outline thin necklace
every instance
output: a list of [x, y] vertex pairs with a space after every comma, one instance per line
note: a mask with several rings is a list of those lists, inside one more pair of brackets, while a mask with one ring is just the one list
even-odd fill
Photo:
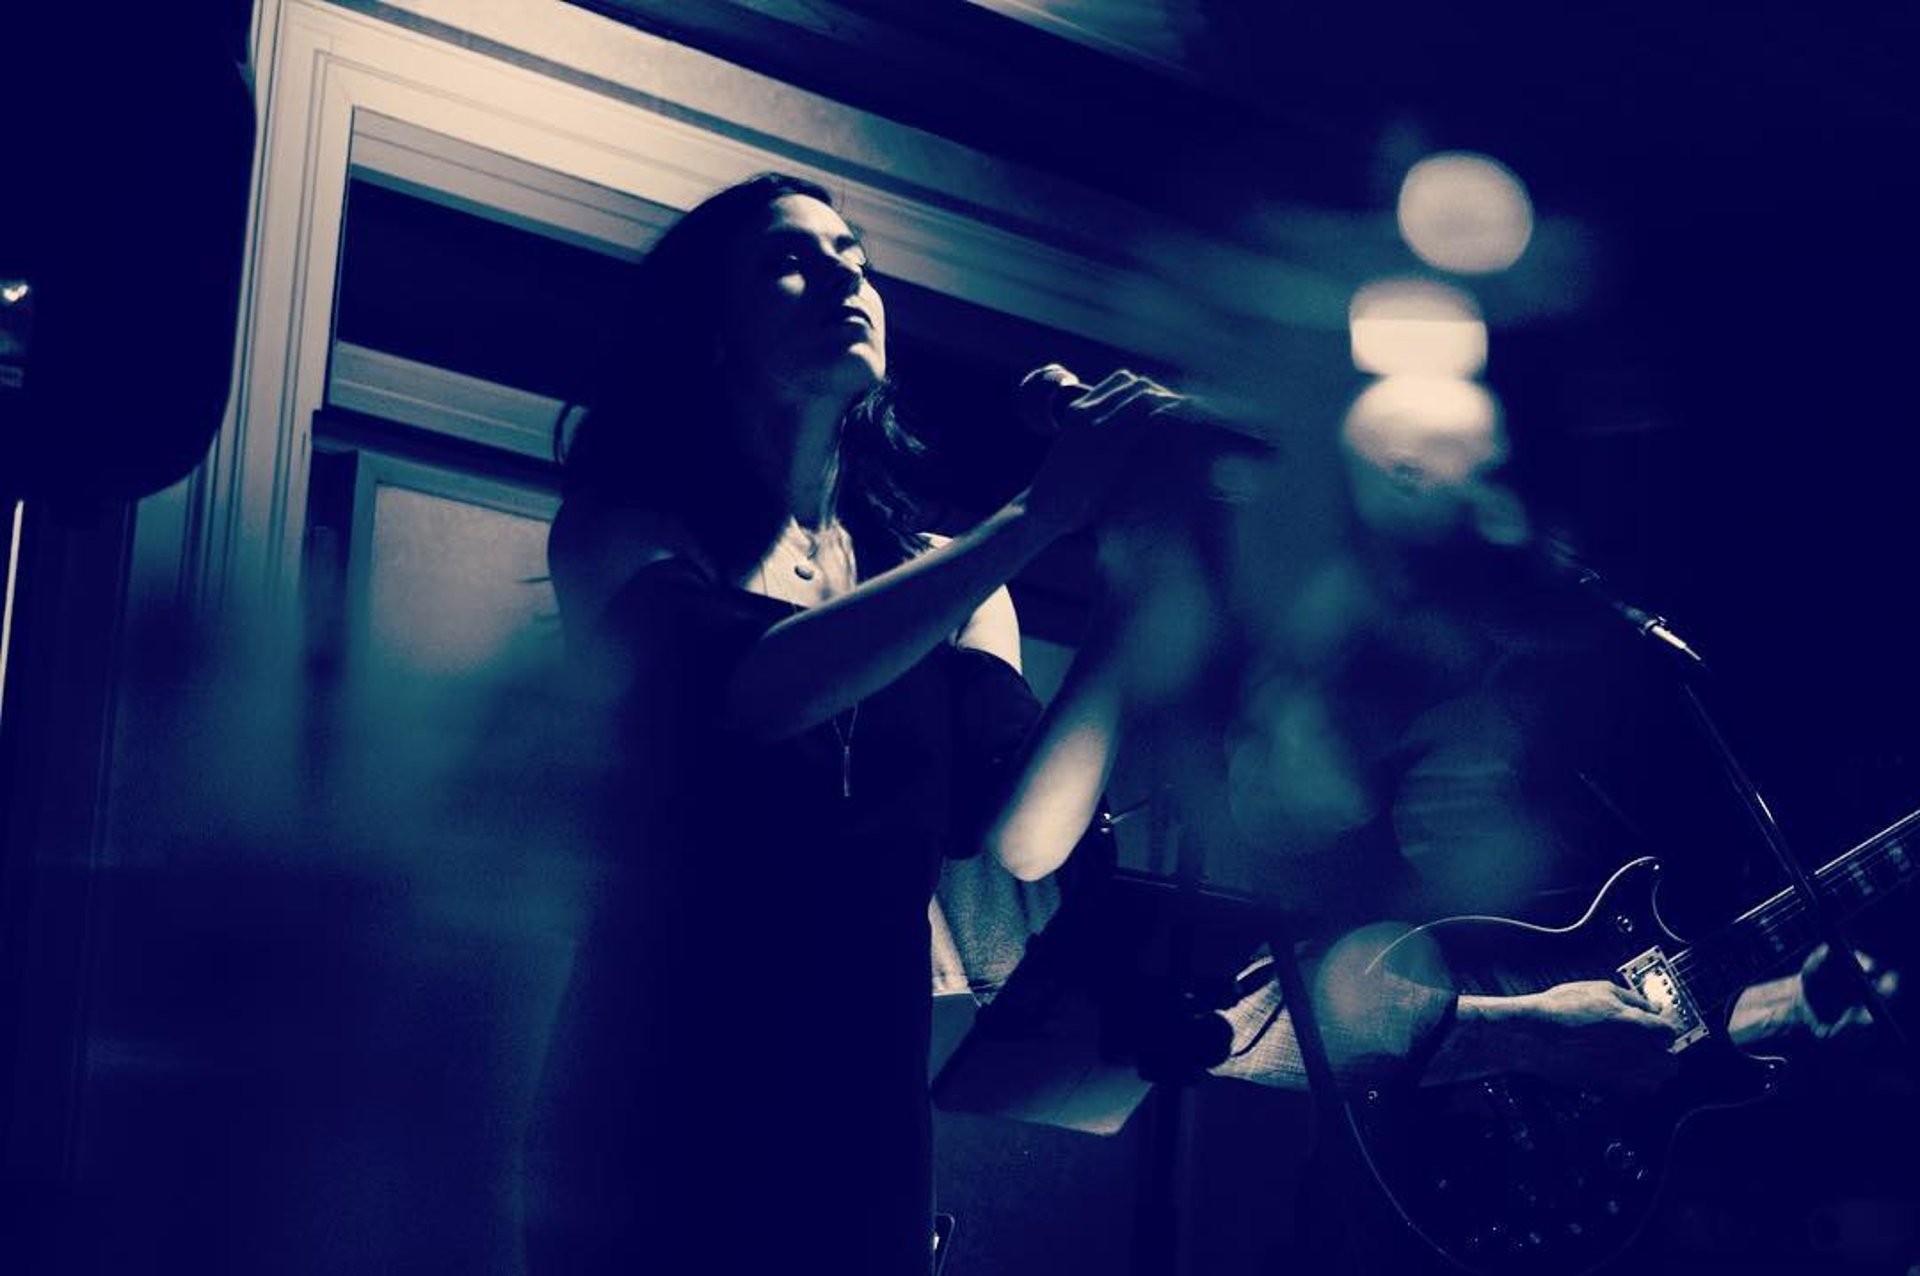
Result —
[[847, 712], [847, 723], [843, 732], [838, 715], [831, 717], [829, 721], [840, 747], [842, 799], [851, 799], [851, 743], [860, 708], [860, 702], [856, 701]]
[[[840, 771], [842, 799], [851, 799], [851, 745], [862, 702], [856, 700], [846, 713], [846, 726], [842, 727], [839, 715], [830, 716], [828, 722], [840, 747]], [[789, 528], [805, 539], [806, 548], [801, 551], [783, 531], [780, 543], [796, 555], [794, 570], [799, 579], [810, 581], [815, 577], [815, 570], [810, 560], [814, 558], [825, 538], [825, 532], [810, 534], [790, 517]], [[758, 570], [762, 594], [771, 597], [764, 559]], [[801, 604], [791, 599], [785, 599], [795, 615], [803, 609]]]
[[817, 573], [814, 563], [820, 549], [824, 532], [810, 532], [795, 519], [790, 517], [787, 530], [795, 534], [804, 543], [796, 548], [790, 539], [783, 538], [783, 543], [791, 549], [797, 548], [797, 555], [792, 568], [796, 576], [803, 581], [813, 581]]
[[829, 568], [832, 555], [838, 553], [849, 576], [849, 586], [854, 573], [853, 553], [842, 526], [835, 521], [831, 521], [816, 530], [810, 530], [791, 516], [781, 534], [781, 542], [793, 556], [792, 570], [799, 579], [810, 582]]

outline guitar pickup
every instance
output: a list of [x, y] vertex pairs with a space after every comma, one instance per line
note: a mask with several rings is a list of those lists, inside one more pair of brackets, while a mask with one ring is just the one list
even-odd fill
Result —
[[1637, 956], [1617, 969], [1627, 985], [1645, 997], [1659, 1015], [1672, 1024], [1676, 1036], [1668, 1048], [1669, 1053], [1677, 1054], [1709, 1035], [1708, 1024], [1682, 982], [1672, 969], [1669, 960], [1662, 950], [1656, 946]]

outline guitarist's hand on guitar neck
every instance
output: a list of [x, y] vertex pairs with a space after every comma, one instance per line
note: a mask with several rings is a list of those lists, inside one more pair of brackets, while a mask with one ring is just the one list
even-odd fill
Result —
[[1443, 1045], [1433, 1067], [1451, 1080], [1470, 1074], [1477, 1059], [1487, 1071], [1526, 1071], [1561, 1084], [1619, 1090], [1652, 1089], [1670, 1077], [1678, 1063], [1669, 1049], [1674, 1035], [1671, 1023], [1642, 994], [1610, 981], [1597, 979], [1562, 983], [1537, 992], [1508, 996], [1460, 995], [1452, 1036], [1458, 1040]]
[[[1869, 1024], [1873, 1021], [1868, 1009], [1861, 1004], [1857, 984], [1840, 960], [1832, 956], [1829, 946], [1823, 943], [1807, 957], [1799, 973], [1801, 1007], [1804, 1012], [1803, 1023], [1816, 1039], [1826, 1039]], [[1857, 949], [1853, 955], [1880, 997], [1894, 1003], [1892, 1008], [1897, 1014], [1901, 982], [1898, 970], [1883, 969], [1872, 955]]]
[[[1855, 984], [1824, 943], [1814, 950], [1795, 973], [1755, 984], [1744, 990], [1732, 1008], [1728, 1032], [1736, 1043], [1747, 1046], [1803, 1035], [1822, 1041], [1851, 1034], [1873, 1022], [1869, 1011], [1860, 1002]], [[1898, 971], [1882, 969], [1872, 955], [1856, 950], [1855, 956], [1883, 999], [1898, 995], [1900, 983]]]

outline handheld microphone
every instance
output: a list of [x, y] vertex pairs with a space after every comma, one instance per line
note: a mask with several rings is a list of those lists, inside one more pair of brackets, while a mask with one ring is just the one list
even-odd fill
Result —
[[1022, 377], [1014, 393], [1014, 406], [1017, 419], [1035, 435], [1049, 438], [1061, 430], [1061, 414], [1068, 403], [1089, 389], [1072, 371], [1057, 363], [1048, 363], [1032, 370]]
[[[1014, 394], [1015, 415], [1033, 434], [1050, 439], [1062, 431], [1065, 409], [1075, 399], [1092, 388], [1059, 363], [1049, 363], [1031, 370], [1022, 378]], [[1214, 442], [1227, 444], [1235, 450], [1271, 454], [1276, 445], [1244, 423], [1229, 420], [1211, 411], [1200, 399], [1177, 394], [1154, 411], [1156, 415], [1185, 423]]]

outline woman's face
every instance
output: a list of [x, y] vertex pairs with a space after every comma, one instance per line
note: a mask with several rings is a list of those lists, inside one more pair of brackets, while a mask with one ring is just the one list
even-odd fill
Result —
[[788, 194], [770, 203], [764, 228], [727, 268], [722, 357], [728, 371], [746, 378], [759, 389], [787, 402], [829, 395], [851, 401], [877, 384], [886, 374], [884, 305], [866, 272], [866, 254], [857, 236], [833, 208], [806, 195]]

